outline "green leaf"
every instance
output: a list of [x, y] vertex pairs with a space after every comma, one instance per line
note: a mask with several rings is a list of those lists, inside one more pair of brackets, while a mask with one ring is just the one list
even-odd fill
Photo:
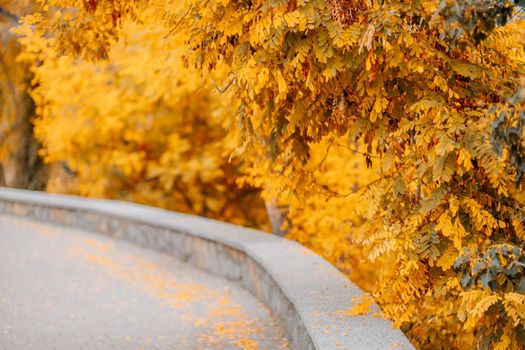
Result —
[[406, 185], [403, 179], [402, 175], [399, 174], [395, 176], [393, 186], [393, 192], [395, 196], [398, 196], [404, 194], [406, 190]]

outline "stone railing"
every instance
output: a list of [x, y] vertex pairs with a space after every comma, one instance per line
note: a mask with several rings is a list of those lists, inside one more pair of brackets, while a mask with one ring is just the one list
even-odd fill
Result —
[[236, 282], [249, 291], [273, 311], [287, 332], [294, 350], [414, 349], [400, 330], [393, 329], [390, 322], [374, 315], [350, 316], [347, 311], [351, 308], [353, 298], [362, 294], [361, 290], [321, 257], [295, 242], [258, 231], [212, 220], [119, 201], [86, 199], [78, 197], [0, 188], [0, 213], [26, 217], [30, 219], [85, 229], [132, 242], [145, 247], [166, 253], [210, 273]]

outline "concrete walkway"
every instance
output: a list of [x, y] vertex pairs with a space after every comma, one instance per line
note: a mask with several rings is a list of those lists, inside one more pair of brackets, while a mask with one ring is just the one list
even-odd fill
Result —
[[93, 233], [4, 215], [0, 215], [0, 350], [27, 349], [57, 349], [61, 350], [102, 349], [171, 349], [175, 350], [198, 349], [228, 350], [233, 349], [253, 350], [258, 349], [277, 350], [290, 348], [286, 336], [266, 307], [246, 291], [231, 282], [210, 275], [165, 255]]

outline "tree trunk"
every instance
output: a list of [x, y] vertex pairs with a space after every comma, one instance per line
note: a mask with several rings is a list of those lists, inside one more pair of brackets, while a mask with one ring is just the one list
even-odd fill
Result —
[[17, 109], [17, 119], [12, 127], [12, 129], [7, 141], [13, 146], [9, 156], [4, 162], [5, 182], [6, 186], [34, 190], [44, 190], [47, 178], [44, 164], [38, 154], [39, 145], [34, 136], [32, 120], [34, 115], [34, 103], [28, 94], [24, 92], [19, 97], [20, 104]]
[[272, 228], [272, 233], [281, 237], [287, 235], [287, 230], [283, 227], [287, 219], [288, 207], [286, 206], [279, 205], [277, 200], [274, 198], [270, 199], [265, 199], [265, 205], [266, 209]]

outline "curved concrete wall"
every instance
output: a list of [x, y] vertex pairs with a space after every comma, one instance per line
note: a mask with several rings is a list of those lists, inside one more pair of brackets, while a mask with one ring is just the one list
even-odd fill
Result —
[[362, 295], [362, 291], [348, 280], [344, 275], [319, 256], [297, 243], [262, 232], [212, 220], [130, 203], [106, 200], [98, 200], [28, 191], [0, 188], [0, 212], [94, 231], [166, 253], [208, 272], [237, 282], [268, 306], [281, 321], [289, 336], [294, 350], [414, 349], [401, 331], [393, 329], [390, 322], [372, 315], [350, 316], [344, 314], [351, 306], [352, 298]]

